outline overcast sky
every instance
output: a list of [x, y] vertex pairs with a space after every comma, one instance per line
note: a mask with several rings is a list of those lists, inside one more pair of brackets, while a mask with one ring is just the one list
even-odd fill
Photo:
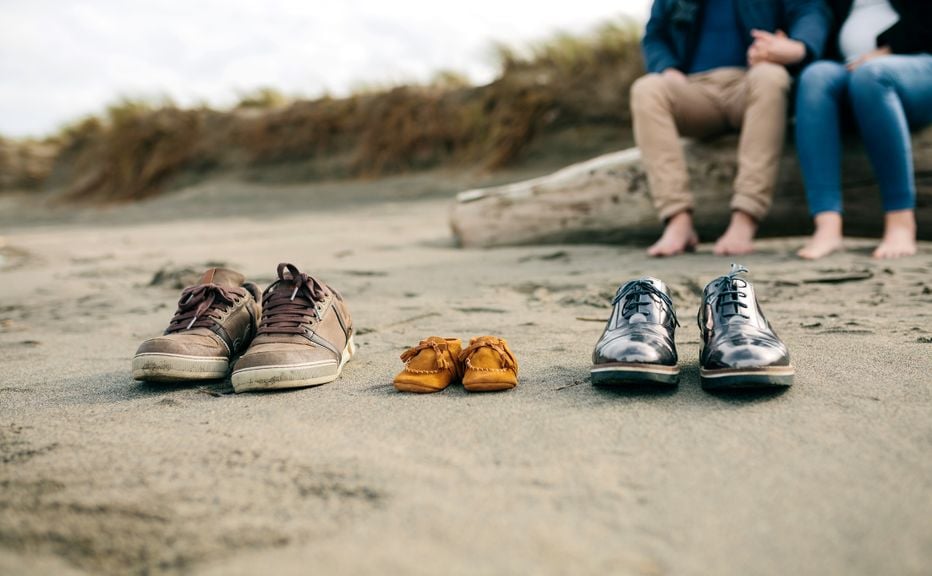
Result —
[[489, 48], [495, 40], [521, 45], [560, 30], [580, 32], [602, 21], [626, 14], [644, 21], [651, 0], [575, 0], [568, 2], [513, 0], [467, 0], [460, 2], [412, 0], [156, 0], [0, 0], [0, 134], [8, 136], [44, 135], [89, 113], [97, 113], [120, 96], [152, 98], [166, 95], [182, 105], [204, 102], [227, 107], [245, 92], [268, 85], [291, 95], [317, 96], [326, 91], [339, 95], [360, 86], [427, 80], [440, 68], [461, 71], [479, 83], [491, 78], [495, 67]]

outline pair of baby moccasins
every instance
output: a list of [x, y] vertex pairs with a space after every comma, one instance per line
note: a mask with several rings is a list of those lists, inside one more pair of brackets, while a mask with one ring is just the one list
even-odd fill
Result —
[[465, 349], [459, 339], [432, 336], [423, 340], [417, 345], [405, 351], [400, 357], [406, 366], [394, 379], [394, 387], [401, 392], [431, 393], [443, 390], [455, 382], [461, 382], [467, 391], [474, 392], [500, 391], [514, 388], [517, 384], [517, 362], [506, 341], [495, 336], [482, 336], [473, 338]]

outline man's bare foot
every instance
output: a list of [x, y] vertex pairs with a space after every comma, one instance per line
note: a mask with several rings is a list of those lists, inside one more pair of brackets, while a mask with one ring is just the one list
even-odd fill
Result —
[[728, 228], [724, 234], [719, 238], [714, 247], [714, 253], [717, 255], [741, 255], [753, 252], [753, 241], [758, 225], [755, 219], [749, 215], [736, 209], [732, 214], [731, 220]]
[[695, 248], [698, 243], [698, 237], [693, 225], [692, 217], [689, 212], [680, 212], [669, 219], [661, 238], [647, 250], [647, 255], [655, 257], [663, 257], [676, 255]]
[[908, 256], [915, 255], [917, 251], [915, 215], [913, 209], [888, 212], [885, 216], [885, 228], [883, 238], [880, 244], [873, 253], [873, 258], [884, 259], [893, 259]]
[[821, 258], [841, 249], [843, 245], [842, 218], [841, 214], [837, 212], [823, 212], [815, 215], [815, 230], [813, 235], [803, 248], [797, 251], [797, 255], [804, 259], [813, 260]]

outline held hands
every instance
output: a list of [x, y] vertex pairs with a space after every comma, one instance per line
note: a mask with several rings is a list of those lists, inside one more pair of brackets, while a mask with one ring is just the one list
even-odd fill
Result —
[[846, 66], [849, 71], [853, 71], [868, 61], [873, 59], [891, 54], [892, 52], [888, 46], [884, 46], [868, 52], [848, 63]]
[[688, 82], [687, 78], [685, 74], [679, 70], [675, 68], [667, 68], [662, 72], [662, 76], [668, 80], [678, 82]]
[[802, 42], [789, 38], [782, 30], [772, 33], [761, 30], [752, 30], [751, 34], [754, 40], [747, 52], [748, 65], [752, 66], [762, 62], [769, 62], [784, 65], [791, 65], [802, 61], [806, 55], [806, 47]]

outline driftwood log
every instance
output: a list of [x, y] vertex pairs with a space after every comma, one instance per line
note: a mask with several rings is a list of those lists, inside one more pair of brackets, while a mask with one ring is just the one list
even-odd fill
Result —
[[[656, 238], [662, 228], [651, 204], [639, 149], [631, 148], [567, 167], [552, 174], [526, 181], [491, 188], [471, 190], [458, 194], [451, 215], [451, 226], [456, 240], [462, 247], [484, 247], [552, 243], [641, 242]], [[725, 137], [709, 142], [685, 141], [692, 188], [695, 198], [695, 220], [702, 239], [714, 239], [727, 226], [732, 182], [736, 171], [736, 137]], [[849, 141], [846, 145], [842, 168], [844, 192], [846, 234], [857, 236], [878, 236], [882, 230], [882, 212], [879, 193], [868, 158], [859, 143]], [[780, 178], [772, 209], [760, 230], [760, 236], [808, 234], [811, 224], [794, 145], [788, 143], [782, 161]], [[917, 180], [917, 215], [920, 239], [932, 240], [932, 127], [913, 135], [914, 157]]]

